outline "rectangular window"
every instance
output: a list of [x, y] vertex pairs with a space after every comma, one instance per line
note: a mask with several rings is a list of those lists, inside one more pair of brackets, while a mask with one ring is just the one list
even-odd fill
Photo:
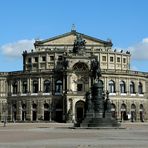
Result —
[[46, 61], [46, 57], [44, 55], [42, 58], [42, 61]]
[[28, 58], [28, 63], [31, 63], [31, 58]]
[[120, 57], [117, 57], [117, 62], [120, 62]]
[[106, 61], [106, 56], [102, 56], [102, 61]]
[[35, 57], [35, 62], [38, 62], [38, 57]]
[[83, 85], [81, 84], [77, 84], [77, 91], [82, 91], [83, 89]]
[[54, 56], [50, 56], [50, 61], [53, 61], [54, 60]]
[[59, 60], [61, 61], [62, 60], [62, 56], [59, 56], [58, 59]]
[[126, 58], [123, 58], [123, 63], [126, 63]]
[[110, 62], [113, 62], [114, 60], [114, 58], [112, 57], [110, 57]]

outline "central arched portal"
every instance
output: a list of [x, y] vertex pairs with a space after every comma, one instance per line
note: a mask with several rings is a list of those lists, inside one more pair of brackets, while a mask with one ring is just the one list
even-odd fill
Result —
[[75, 109], [76, 121], [80, 123], [80, 121], [81, 123], [84, 117], [84, 112], [85, 108], [84, 110], [85, 104], [85, 102], [83, 101], [78, 101], [75, 106]]

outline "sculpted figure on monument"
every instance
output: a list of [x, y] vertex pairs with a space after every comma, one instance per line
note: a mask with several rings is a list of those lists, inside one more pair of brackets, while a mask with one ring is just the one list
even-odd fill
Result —
[[73, 52], [76, 53], [77, 53], [82, 49], [84, 48], [86, 43], [84, 39], [83, 40], [80, 34], [76, 34], [76, 40], [74, 42]]
[[92, 77], [95, 79], [93, 80], [99, 79], [100, 75], [101, 77], [101, 72], [100, 65], [96, 57], [91, 63]]

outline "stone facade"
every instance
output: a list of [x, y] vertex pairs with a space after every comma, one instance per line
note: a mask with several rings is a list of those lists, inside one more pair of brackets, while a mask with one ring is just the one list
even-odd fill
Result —
[[[79, 33], [73, 30], [71, 32], [42, 41], [36, 41], [34, 44], [35, 49], [29, 52], [25, 51], [23, 53], [23, 71], [4, 73], [0, 73], [0, 118], [2, 122], [6, 116], [9, 121], [15, 121], [24, 122], [37, 121], [39, 122], [44, 121], [71, 122], [75, 122], [83, 119], [85, 108], [85, 95], [87, 91], [89, 91], [92, 85], [91, 70], [91, 61], [97, 58], [100, 64], [102, 75], [101, 79], [104, 84], [104, 92], [108, 90], [112, 105], [112, 116], [120, 120], [143, 121], [148, 119], [148, 73], [134, 71], [130, 70], [130, 54], [127, 50], [126, 54], [122, 51], [118, 52], [112, 48], [112, 44], [111, 41], [104, 41]], [[73, 46], [77, 35], [80, 35], [82, 39], [84, 39], [86, 43], [84, 47], [77, 53], [73, 53]]]

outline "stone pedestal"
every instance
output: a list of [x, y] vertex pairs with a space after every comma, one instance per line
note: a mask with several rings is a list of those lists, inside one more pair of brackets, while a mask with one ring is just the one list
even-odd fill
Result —
[[99, 79], [97, 84], [96, 82], [92, 87], [92, 92], [91, 90], [92, 95], [92, 99], [91, 97], [88, 97], [91, 95], [86, 95], [86, 107], [87, 105], [86, 115], [82, 123], [76, 124], [77, 126], [85, 128], [89, 128], [109, 127], [119, 127], [120, 125], [115, 118], [112, 118], [111, 109], [110, 101], [109, 99], [109, 95], [108, 91], [106, 94], [107, 94], [106, 100], [103, 93], [103, 82], [100, 80]]

